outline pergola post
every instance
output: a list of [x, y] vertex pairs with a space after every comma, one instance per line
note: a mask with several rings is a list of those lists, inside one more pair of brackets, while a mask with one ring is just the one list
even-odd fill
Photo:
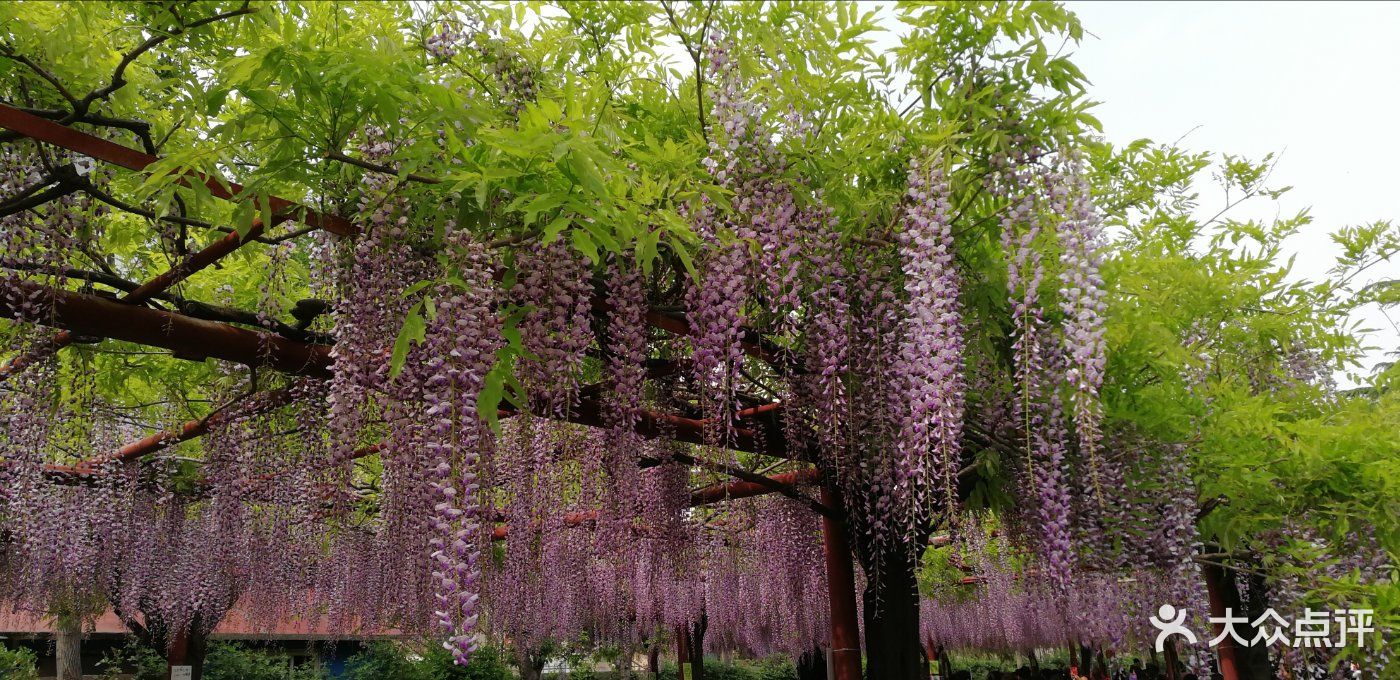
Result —
[[[827, 515], [823, 515], [823, 542], [830, 602], [831, 640], [830, 677], [834, 680], [860, 680], [862, 671], [852, 551], [840, 519]], [[838, 493], [828, 483], [823, 485], [821, 495], [823, 504], [836, 510], [843, 507]]]
[[[1224, 579], [1230, 577], [1222, 567], [1204, 563], [1201, 567], [1208, 591], [1209, 605], [1212, 617], [1219, 619], [1225, 617], [1227, 608]], [[1237, 645], [1232, 636], [1225, 636], [1217, 646], [1219, 671], [1223, 680], [1239, 680], [1239, 670], [1240, 662]], [[1220, 635], [1224, 629], [1224, 623], [1214, 623], [1213, 628], [1216, 635]]]

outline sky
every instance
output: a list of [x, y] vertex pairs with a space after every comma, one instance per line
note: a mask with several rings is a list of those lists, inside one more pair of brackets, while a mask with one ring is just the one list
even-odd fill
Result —
[[[1307, 208], [1315, 220], [1294, 239], [1296, 278], [1321, 279], [1338, 251], [1328, 235], [1340, 226], [1400, 219], [1400, 130], [1400, 44], [1394, 36], [1400, 25], [1400, 3], [1190, 3], [1068, 2], [1089, 33], [1072, 57], [1091, 82], [1090, 96], [1101, 103], [1095, 112], [1109, 141], [1122, 144], [1143, 137], [1165, 142], [1178, 140], [1190, 150], [1224, 152], [1257, 159], [1270, 152], [1280, 155], [1270, 184], [1294, 187], [1276, 206], [1261, 201], [1258, 208], [1231, 214], [1241, 218], [1269, 218]], [[1369, 368], [1400, 347], [1400, 310], [1369, 309], [1358, 318], [1364, 326], [1377, 329], [1365, 364]], [[1366, 281], [1400, 278], [1400, 259], [1370, 269]], [[1201, 186], [1202, 213], [1212, 214], [1223, 205], [1219, 191]], [[1344, 388], [1356, 382], [1338, 375]]]

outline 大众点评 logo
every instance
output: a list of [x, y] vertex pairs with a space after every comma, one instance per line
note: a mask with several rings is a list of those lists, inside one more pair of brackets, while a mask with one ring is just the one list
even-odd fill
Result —
[[[1208, 642], [1212, 647], [1220, 645], [1227, 637], [1242, 646], [1281, 644], [1285, 646], [1311, 648], [1346, 647], [1353, 638], [1357, 647], [1365, 647], [1367, 636], [1376, 632], [1374, 625], [1374, 609], [1348, 609], [1329, 612], [1309, 609], [1291, 623], [1270, 608], [1252, 620], [1246, 616], [1238, 616], [1228, 607], [1222, 617], [1208, 617], [1207, 621], [1218, 630], [1218, 634]], [[1178, 635], [1191, 644], [1198, 644], [1198, 636], [1186, 624], [1187, 612], [1165, 603], [1149, 621], [1159, 632], [1155, 642], [1155, 651], [1162, 652], [1168, 639]], [[1242, 634], [1240, 628], [1253, 631], [1252, 637]]]

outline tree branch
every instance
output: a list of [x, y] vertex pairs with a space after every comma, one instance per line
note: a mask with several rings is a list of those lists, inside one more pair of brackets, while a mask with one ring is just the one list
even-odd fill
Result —
[[79, 189], [71, 183], [61, 181], [40, 192], [35, 193], [0, 206], [0, 217], [9, 216], [33, 208], [75, 192]]
[[[399, 172], [391, 167], [374, 163], [360, 159], [354, 158], [338, 151], [331, 151], [325, 154], [325, 158], [338, 161], [361, 168], [385, 174], [397, 176]], [[428, 184], [440, 184], [443, 179], [408, 172], [404, 177], [409, 181]]]
[[0, 44], [0, 56], [4, 56], [25, 66], [51, 85], [58, 93], [76, 109], [80, 102], [68, 91], [56, 76], [26, 56], [17, 54], [9, 45]]
[[140, 56], [173, 37], [176, 37], [196, 28], [229, 18], [258, 12], [246, 2], [238, 9], [210, 16], [175, 28], [169, 32], [153, 36], [131, 51], [125, 54], [114, 71], [107, 85], [92, 91], [75, 104], [74, 113], [76, 117], [63, 123], [68, 124], [87, 113], [88, 109], [95, 101], [107, 98], [127, 84], [124, 75], [126, 69]]

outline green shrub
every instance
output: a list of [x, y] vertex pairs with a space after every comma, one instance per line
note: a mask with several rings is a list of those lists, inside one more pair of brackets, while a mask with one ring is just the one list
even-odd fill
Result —
[[166, 660], [153, 650], [132, 640], [122, 647], [109, 650], [98, 663], [102, 680], [120, 680], [127, 678], [134, 680], [165, 680]]
[[[705, 664], [705, 680], [796, 680], [797, 676], [795, 665], [790, 658], [775, 656], [755, 661], [739, 661], [732, 663], [725, 663], [713, 658], [707, 658]], [[663, 663], [657, 680], [678, 680], [676, 666], [670, 663]]]
[[[705, 680], [795, 680], [795, 670], [790, 662], [786, 662], [786, 675], [784, 671], [784, 662], [778, 659], [760, 661], [756, 662], [746, 661], [727, 663], [708, 656], [705, 661]], [[659, 674], [659, 680], [677, 680], [676, 666], [672, 664], [663, 664]]]
[[241, 643], [221, 642], [211, 642], [208, 648], [205, 659], [203, 676], [204, 680], [322, 680], [329, 677], [325, 671], [314, 665], [294, 666], [291, 656], [275, 651], [259, 649]]
[[345, 677], [349, 680], [377, 680], [381, 678], [388, 680], [432, 680], [432, 676], [425, 664], [420, 661], [411, 660], [400, 645], [390, 642], [381, 641], [373, 643], [363, 651], [348, 660]]
[[[328, 675], [315, 665], [295, 666], [292, 657], [279, 651], [262, 649], [242, 643], [216, 641], [209, 644], [204, 662], [203, 679], [208, 680], [328, 680]], [[109, 651], [98, 663], [102, 680], [116, 680], [126, 678], [133, 680], [164, 680], [167, 667], [165, 658], [157, 652], [132, 640], [123, 647]]]
[[450, 652], [435, 643], [425, 643], [425, 650], [419, 653], [393, 642], [376, 642], [349, 660], [345, 677], [349, 680], [511, 680], [513, 676], [500, 651], [493, 647], [486, 647], [473, 654], [468, 665], [464, 667], [455, 666]]
[[797, 680], [797, 673], [796, 666], [791, 658], [780, 656], [772, 656], [758, 661], [754, 664], [755, 676], [757, 680]]
[[37, 680], [38, 676], [36, 655], [27, 648], [9, 648], [0, 643], [0, 677], [9, 680]]

